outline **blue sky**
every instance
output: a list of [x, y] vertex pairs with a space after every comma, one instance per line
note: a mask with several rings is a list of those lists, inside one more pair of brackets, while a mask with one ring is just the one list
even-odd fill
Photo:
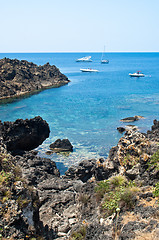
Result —
[[134, 52], [155, 51], [159, 52], [159, 0], [73, 0], [0, 0], [0, 22], [1, 26], [0, 33], [0, 52], [101, 52], [106, 44], [106, 51], [111, 52]]

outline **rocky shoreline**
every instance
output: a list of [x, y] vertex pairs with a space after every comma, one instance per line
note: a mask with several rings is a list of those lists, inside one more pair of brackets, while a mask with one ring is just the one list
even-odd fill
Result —
[[38, 65], [32, 63], [25, 60], [21, 60], [5, 58], [4, 59], [0, 59], [0, 90], [1, 88], [0, 96], [0, 100], [20, 97], [31, 94], [36, 93], [45, 89], [55, 87], [59, 87], [69, 83], [70, 81], [65, 75], [61, 73], [57, 67], [48, 63], [42, 66], [36, 66]]
[[[0, 183], [3, 190], [0, 195], [0, 225], [1, 233], [0, 237], [4, 239], [33, 239], [85, 240], [110, 240], [117, 239], [122, 240], [133, 239], [137, 240], [144, 239], [159, 239], [159, 206], [158, 204], [159, 196], [154, 194], [155, 185], [159, 182], [159, 122], [155, 120], [151, 130], [145, 134], [132, 130], [127, 130], [121, 138], [116, 146], [111, 149], [107, 159], [94, 159], [82, 161], [78, 166], [73, 166], [68, 169], [63, 177], [61, 176], [54, 162], [47, 158], [41, 158], [37, 156], [37, 152], [32, 149], [43, 141], [49, 136], [49, 126], [42, 118], [38, 117], [28, 120], [18, 120], [12, 123], [0, 123], [0, 145], [1, 151], [0, 161], [1, 181]], [[25, 144], [25, 134], [27, 145], [20, 144], [21, 140]], [[43, 131], [36, 131], [42, 127]], [[13, 149], [14, 141], [17, 141]]]

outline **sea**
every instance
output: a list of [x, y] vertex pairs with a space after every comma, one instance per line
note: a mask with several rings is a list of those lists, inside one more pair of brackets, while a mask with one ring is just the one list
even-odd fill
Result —
[[[58, 67], [61, 72], [66, 75], [71, 82], [67, 85], [57, 88], [48, 89], [28, 97], [20, 98], [8, 103], [0, 103], [0, 119], [2, 122], [7, 121], [14, 121], [19, 118], [26, 119], [34, 118], [36, 116], [40, 116], [48, 122], [51, 131], [49, 137], [37, 148], [39, 156], [49, 158], [56, 162], [58, 168], [62, 175], [71, 165], [76, 165], [83, 160], [90, 159], [107, 158], [110, 149], [117, 144], [122, 135], [117, 131], [117, 127], [128, 125], [120, 121], [121, 119], [137, 115], [145, 117], [131, 124], [136, 125], [142, 133], [151, 129], [154, 119], [159, 119], [159, 53], [107, 53], [105, 58], [109, 59], [109, 64], [101, 64], [100, 62], [102, 53], [79, 53], [0, 53], [0, 59], [5, 57], [13, 59], [25, 60], [40, 65], [46, 64], [47, 62]], [[68, 138], [73, 146], [73, 153], [53, 153], [48, 156], [49, 145], [59, 138], [62, 139]], [[133, 73], [140, 70], [145, 74], [145, 77], [139, 78], [131, 78], [128, 73]], [[76, 62], [77, 59], [85, 56], [92, 56], [92, 62]], [[91, 68], [99, 70], [99, 72], [81, 72], [80, 68]]]

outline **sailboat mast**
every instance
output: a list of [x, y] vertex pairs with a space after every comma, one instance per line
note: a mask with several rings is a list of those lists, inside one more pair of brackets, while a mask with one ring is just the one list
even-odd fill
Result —
[[104, 50], [102, 54], [101, 60], [103, 60], [105, 51], [105, 44], [104, 46]]

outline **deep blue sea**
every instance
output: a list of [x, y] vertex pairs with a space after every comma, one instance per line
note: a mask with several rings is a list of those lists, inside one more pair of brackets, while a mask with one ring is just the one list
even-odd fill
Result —
[[[20, 60], [24, 59], [39, 65], [42, 65], [48, 62], [52, 65], [56, 65], [71, 81], [68, 85], [58, 88], [52, 88], [26, 98], [16, 100], [14, 102], [0, 105], [0, 119], [3, 121], [13, 121], [18, 118], [29, 119], [39, 115], [48, 122], [51, 131], [50, 136], [42, 145], [38, 147], [40, 156], [48, 157], [55, 161], [62, 174], [70, 165], [79, 163], [81, 160], [101, 157], [106, 158], [111, 147], [116, 145], [119, 139], [122, 135], [116, 130], [117, 127], [126, 125], [119, 120], [126, 117], [138, 115], [146, 117], [134, 123], [144, 132], [151, 128], [154, 119], [159, 119], [159, 53], [109, 53], [105, 56], [111, 61], [105, 65], [100, 63], [101, 53], [6, 53], [1, 53], [0, 58], [8, 57], [13, 59], [16, 58]], [[68, 138], [74, 147], [74, 151], [68, 155], [57, 154], [55, 153], [49, 156], [45, 152], [49, 149], [49, 145], [59, 138]], [[143, 78], [133, 78], [129, 77], [129, 73], [135, 72], [140, 69], [146, 76]], [[93, 62], [87, 63], [76, 62], [75, 59], [91, 55]], [[83, 73], [79, 69], [88, 67], [98, 69], [99, 73]]]

